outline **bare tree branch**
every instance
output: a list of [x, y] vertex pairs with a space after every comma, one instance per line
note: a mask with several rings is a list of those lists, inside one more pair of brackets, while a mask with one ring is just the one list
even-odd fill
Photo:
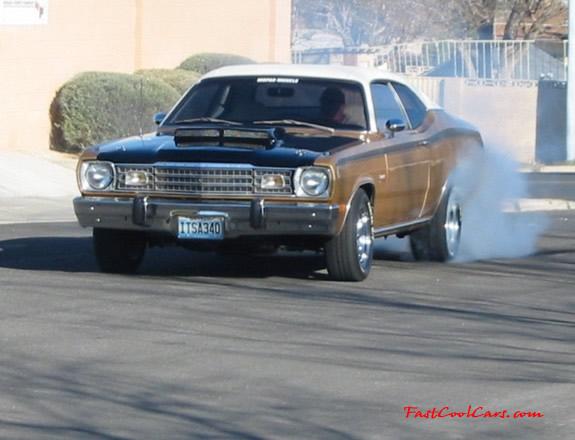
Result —
[[504, 39], [533, 38], [545, 30], [545, 24], [564, 13], [566, 9], [566, 0], [313, 0], [294, 0], [295, 16], [305, 18], [306, 25], [313, 27], [321, 22], [325, 29], [340, 36], [346, 46], [377, 45], [421, 39], [465, 38], [490, 38], [497, 17], [505, 17]]

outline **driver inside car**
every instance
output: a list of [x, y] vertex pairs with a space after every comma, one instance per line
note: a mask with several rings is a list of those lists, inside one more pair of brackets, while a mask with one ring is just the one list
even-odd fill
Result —
[[338, 87], [327, 87], [322, 93], [320, 99], [320, 120], [325, 123], [331, 123], [342, 124], [344, 121], [346, 116], [344, 112], [345, 106], [345, 95]]

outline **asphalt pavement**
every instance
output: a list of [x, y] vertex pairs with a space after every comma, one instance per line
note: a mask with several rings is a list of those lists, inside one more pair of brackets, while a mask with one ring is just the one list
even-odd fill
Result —
[[[540, 239], [537, 253], [529, 256], [449, 264], [414, 262], [409, 254], [390, 252], [377, 246], [371, 277], [359, 284], [328, 281], [321, 255], [296, 253], [236, 258], [169, 248], [151, 248], [138, 275], [130, 276], [100, 273], [93, 258], [89, 231], [73, 223], [0, 225], [0, 330], [2, 349], [0, 360], [0, 439], [54, 440], [241, 439], [392, 440], [405, 439], [450, 440], [473, 439], [561, 440], [572, 438], [575, 415], [572, 410], [575, 387], [575, 305], [572, 286], [575, 282], [575, 212], [549, 212], [550, 227]], [[530, 226], [529, 214], [518, 214], [523, 225]], [[444, 413], [433, 419], [432, 411]]]

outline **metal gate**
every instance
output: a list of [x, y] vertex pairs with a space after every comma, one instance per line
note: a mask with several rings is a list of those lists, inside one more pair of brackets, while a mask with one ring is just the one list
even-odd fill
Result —
[[543, 80], [539, 82], [537, 101], [536, 149], [535, 153], [536, 161], [541, 163], [550, 164], [566, 160], [566, 113], [567, 83], [563, 81], [555, 81]]

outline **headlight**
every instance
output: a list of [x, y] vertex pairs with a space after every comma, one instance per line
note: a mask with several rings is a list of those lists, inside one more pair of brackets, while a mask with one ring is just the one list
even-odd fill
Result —
[[81, 173], [80, 177], [82, 189], [88, 191], [106, 191], [114, 181], [114, 169], [112, 163], [102, 162], [84, 162], [81, 167]]
[[295, 175], [295, 191], [297, 196], [310, 197], [327, 197], [328, 195], [330, 184], [330, 174], [329, 169], [318, 167], [310, 167], [306, 168], [297, 168]]

